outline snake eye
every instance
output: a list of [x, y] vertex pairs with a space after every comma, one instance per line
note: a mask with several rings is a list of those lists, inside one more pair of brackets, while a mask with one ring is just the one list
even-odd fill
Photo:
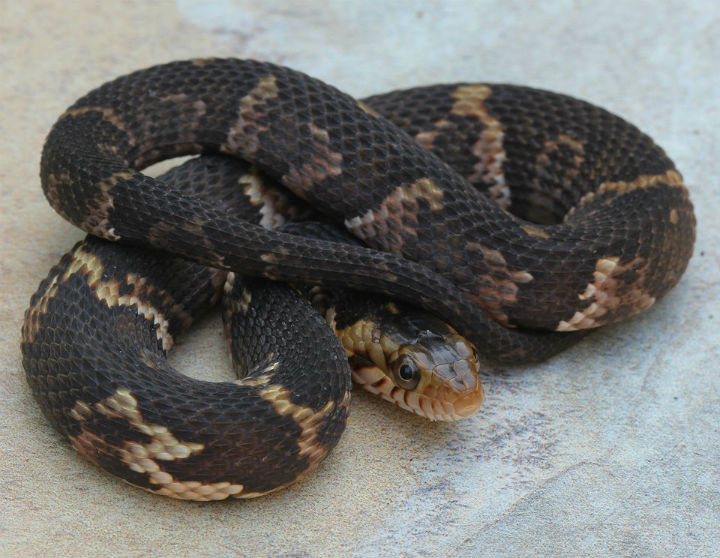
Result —
[[420, 370], [414, 362], [410, 360], [402, 360], [394, 366], [396, 384], [400, 387], [406, 390], [412, 390], [416, 388], [420, 379]]
[[472, 347], [472, 356], [475, 361], [479, 361], [480, 360], [480, 356], [478, 350], [474, 347]]
[[403, 364], [399, 369], [399, 378], [405, 381], [408, 381], [412, 379], [413, 373], [412, 367], [408, 364]]

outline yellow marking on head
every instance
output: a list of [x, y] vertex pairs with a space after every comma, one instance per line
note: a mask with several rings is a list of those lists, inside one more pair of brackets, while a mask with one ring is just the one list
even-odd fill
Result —
[[336, 330], [336, 334], [339, 338], [348, 356], [356, 354], [367, 356], [368, 350], [372, 344], [381, 342], [382, 337], [375, 321], [368, 319], [359, 320], [341, 330]]
[[364, 319], [356, 322], [341, 330], [336, 330], [336, 334], [340, 340], [348, 356], [358, 355], [372, 362], [384, 375], [390, 371], [388, 360], [394, 359], [400, 347], [390, 336], [384, 334], [378, 327], [375, 321], [368, 319]]
[[[463, 338], [454, 333], [454, 342], [450, 345], [450, 338], [446, 337], [448, 348], [452, 347], [457, 358], [453, 360], [448, 358], [449, 353], [435, 354], [419, 346], [400, 346], [387, 335], [383, 334], [374, 326], [363, 322], [351, 325], [337, 333], [349, 356], [357, 355], [363, 358], [358, 360], [350, 359], [353, 380], [367, 390], [403, 408], [432, 420], [456, 420], [473, 413], [479, 408], [484, 398], [482, 386], [477, 378], [478, 364], [473, 357], [473, 347]], [[391, 363], [397, 363], [399, 359], [410, 357], [421, 373], [420, 379], [416, 386], [409, 388], [402, 387], [395, 376]]]
[[400, 349], [400, 345], [398, 344], [387, 335], [383, 335], [380, 340], [381, 345], [385, 354], [391, 355]]

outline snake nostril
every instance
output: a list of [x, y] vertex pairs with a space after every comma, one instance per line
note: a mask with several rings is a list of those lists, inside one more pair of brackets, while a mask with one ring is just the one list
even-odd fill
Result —
[[466, 374], [458, 374], [451, 382], [451, 386], [455, 391], [460, 393], [475, 390], [480, 386], [480, 383], [475, 375], [471, 373]]

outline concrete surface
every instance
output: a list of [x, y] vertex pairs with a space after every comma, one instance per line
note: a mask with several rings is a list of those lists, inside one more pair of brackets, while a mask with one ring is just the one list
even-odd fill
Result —
[[[500, 556], [716, 556], [720, 551], [720, 418], [719, 341], [720, 225], [720, 135], [720, 9], [715, 1], [391, 2], [239, 2], [59, 2], [29, 0], [0, 2], [0, 401], [0, 556]], [[81, 234], [51, 211], [40, 191], [37, 166], [44, 137], [55, 118], [82, 93], [112, 77], [153, 63], [205, 55], [230, 55], [267, 59], [305, 70], [357, 95], [428, 82], [471, 80], [510, 81], [562, 91], [591, 100], [623, 115], [652, 135], [672, 155], [691, 189], [699, 224], [695, 256], [680, 285], [643, 317], [606, 330], [544, 365], [487, 372], [488, 403], [479, 415], [458, 424], [428, 424], [361, 393], [356, 396], [347, 432], [336, 450], [309, 481], [261, 500], [197, 505], [149, 495], [100, 472], [74, 452], [45, 422], [25, 382], [18, 348], [23, 311], [38, 282]], [[181, 369], [203, 378], [230, 378], [216, 318], [208, 320], [172, 357]]]

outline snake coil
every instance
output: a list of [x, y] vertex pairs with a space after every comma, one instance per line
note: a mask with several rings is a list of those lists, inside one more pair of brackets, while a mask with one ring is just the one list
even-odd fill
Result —
[[[248, 364], [254, 373], [232, 384], [201, 384], [168, 370], [163, 355], [202, 304], [220, 296], [220, 269], [261, 277], [373, 291], [418, 305], [448, 321], [490, 360], [509, 363], [540, 361], [575, 342], [589, 330], [644, 311], [678, 282], [692, 253], [695, 234], [693, 208], [679, 172], [660, 147], [631, 124], [591, 104], [562, 95], [519, 86], [483, 84], [433, 85], [371, 97], [361, 102], [297, 71], [252, 60], [208, 59], [163, 64], [115, 79], [82, 97], [61, 116], [48, 135], [41, 160], [41, 180], [46, 197], [59, 214], [98, 239], [89, 238], [61, 260], [32, 298], [23, 329], [23, 361], [32, 390], [55, 425], [90, 459], [138, 486], [175, 497], [205, 499], [258, 495], [291, 483], [313, 469], [334, 445], [343, 429], [349, 400], [346, 364], [339, 345], [322, 351], [332, 371], [320, 378], [267, 356], [276, 350], [258, 351]], [[187, 154], [224, 154], [252, 161], [263, 173], [364, 242], [364, 247], [276, 232], [227, 212], [221, 204], [140, 172], [159, 160]], [[240, 288], [230, 310], [260, 315], [281, 333], [283, 322]], [[283, 346], [288, 335], [278, 333], [276, 341]]]

